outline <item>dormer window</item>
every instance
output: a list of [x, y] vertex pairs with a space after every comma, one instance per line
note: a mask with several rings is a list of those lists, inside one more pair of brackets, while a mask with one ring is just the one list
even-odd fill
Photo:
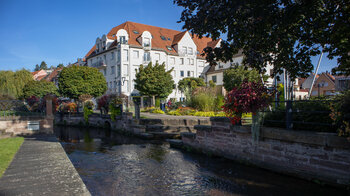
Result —
[[162, 36], [160, 36], [162, 40], [166, 41], [168, 39], [166, 37]]
[[166, 46], [169, 51], [172, 51], [172, 48], [170, 46]]
[[134, 35], [135, 34], [139, 34], [140, 33], [136, 30], [133, 30]]
[[146, 47], [150, 47], [150, 39], [148, 38], [144, 38], [143, 41], [143, 46]]
[[119, 36], [119, 42], [122, 44], [126, 44], [126, 37], [124, 36]]

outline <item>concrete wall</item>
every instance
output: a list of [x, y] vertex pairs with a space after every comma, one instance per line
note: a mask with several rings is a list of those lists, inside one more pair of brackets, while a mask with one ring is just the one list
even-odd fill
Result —
[[336, 136], [335, 134], [320, 133], [301, 131], [289, 131], [281, 129], [269, 128], [262, 128], [259, 141], [253, 141], [250, 127], [244, 126], [231, 126], [227, 118], [212, 118], [212, 126], [194, 126], [198, 133], [186, 133], [182, 134], [182, 139], [185, 146], [189, 146], [201, 151], [208, 152], [231, 159], [244, 162], [275, 171], [292, 175], [308, 179], [317, 179], [331, 184], [344, 185], [350, 185], [350, 142], [345, 138]]

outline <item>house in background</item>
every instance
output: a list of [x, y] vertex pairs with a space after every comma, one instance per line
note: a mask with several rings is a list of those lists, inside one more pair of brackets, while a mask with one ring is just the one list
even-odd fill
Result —
[[319, 75], [313, 86], [313, 88], [311, 94], [312, 97], [315, 96], [334, 95], [335, 91], [336, 93], [335, 82], [335, 77], [330, 74], [331, 73], [325, 72]]
[[[122, 93], [128, 96], [132, 94], [137, 94], [138, 91], [134, 88], [136, 71], [141, 64], [146, 66], [151, 61], [153, 65], [157, 62], [161, 64], [164, 63], [166, 70], [173, 69], [172, 74], [175, 85], [182, 79], [186, 77], [201, 77], [205, 78], [205, 73], [209, 67], [204, 57], [200, 55], [207, 46], [215, 47], [216, 43], [211, 38], [205, 37], [200, 38], [196, 35], [192, 35], [186, 31], [183, 32], [169, 29], [131, 22], [126, 22], [113, 28], [108, 34], [96, 39], [95, 45], [90, 50], [85, 57], [88, 66], [98, 68], [105, 76], [108, 88], [108, 93]], [[169, 96], [169, 98], [174, 98], [178, 100], [184, 95], [176, 88]]]
[[58, 88], [58, 80], [59, 74], [62, 70], [62, 68], [58, 68], [54, 70], [43, 79], [50, 82], [53, 82]]
[[[226, 89], [225, 91], [223, 84], [223, 79], [224, 71], [236, 65], [242, 65], [242, 63], [244, 56], [242, 52], [242, 50], [240, 50], [237, 54], [232, 57], [232, 60], [225, 63], [221, 62], [219, 62], [215, 65], [210, 66], [210, 67], [206, 73], [206, 82], [209, 83], [209, 81], [213, 81], [216, 85], [217, 92], [222, 94], [223, 95], [227, 94], [226, 93]], [[273, 82], [274, 82], [273, 78], [271, 77], [273, 69], [273, 66], [270, 64], [265, 68], [266, 70], [265, 76], [266, 75], [270, 76], [269, 77], [265, 84], [266, 86], [271, 87], [273, 86]], [[216, 47], [220, 47], [220, 42], [219, 42], [214, 46]]]
[[349, 90], [350, 88], [350, 76], [335, 76], [335, 90], [338, 91], [342, 91]]
[[32, 73], [33, 79], [37, 81], [39, 81], [46, 77], [48, 74], [45, 70], [41, 70], [33, 72]]

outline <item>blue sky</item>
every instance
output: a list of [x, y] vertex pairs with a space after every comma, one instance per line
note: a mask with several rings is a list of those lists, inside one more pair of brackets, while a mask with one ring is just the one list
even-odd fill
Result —
[[[79, 57], [83, 57], [93, 45], [97, 37], [107, 33], [114, 27], [126, 21], [130, 21], [178, 30], [181, 30], [182, 24], [177, 23], [181, 14], [182, 8], [174, 5], [172, 0], [115, 0], [111, 1], [103, 0], [97, 1], [87, 0], [83, 1], [73, 0], [52, 0], [48, 1], [26, 0], [0, 0], [0, 70], [17, 70], [23, 68], [33, 70], [36, 64], [40, 64], [43, 59], [49, 66], [53, 65], [56, 66], [60, 63], [66, 64], [75, 62]], [[336, 61], [323, 58], [319, 72], [329, 70], [336, 65]], [[317, 64], [318, 57], [313, 57], [313, 64]]]

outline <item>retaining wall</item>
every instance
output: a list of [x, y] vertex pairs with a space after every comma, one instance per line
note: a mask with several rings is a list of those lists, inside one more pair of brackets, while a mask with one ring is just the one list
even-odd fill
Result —
[[[0, 129], [4, 130], [5, 133], [10, 133], [14, 135], [29, 135], [37, 133], [53, 133], [53, 117], [43, 116], [9, 116], [5, 117], [0, 117]], [[39, 130], [35, 131], [36, 130], [28, 130], [28, 123], [34, 121], [39, 122]]]
[[227, 118], [211, 118], [211, 122], [212, 126], [201, 125], [195, 126], [197, 133], [183, 133], [182, 138], [183, 144], [204, 152], [208, 152], [234, 160], [240, 161], [275, 171], [304, 178], [311, 180], [316, 179], [327, 183], [339, 185], [350, 185], [350, 141], [343, 137], [336, 136], [336, 134], [311, 132], [305, 131], [290, 131], [282, 129], [270, 128], [261, 128], [259, 141], [253, 141], [250, 126], [232, 126]]

